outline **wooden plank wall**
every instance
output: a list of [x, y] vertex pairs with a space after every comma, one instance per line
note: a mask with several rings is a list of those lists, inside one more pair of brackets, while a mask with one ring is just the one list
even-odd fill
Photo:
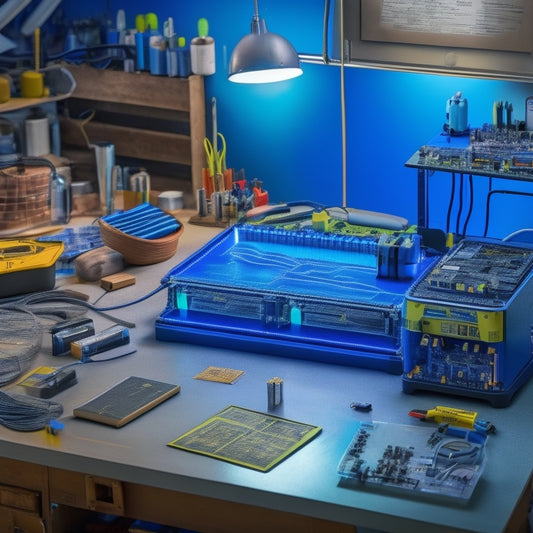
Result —
[[68, 69], [76, 81], [76, 87], [71, 97], [61, 103], [60, 117], [62, 154], [72, 161], [73, 181], [89, 180], [96, 182], [94, 151], [87, 144], [106, 141], [114, 144], [117, 165], [145, 167], [152, 178], [152, 189], [177, 189], [193, 193], [201, 186], [204, 161], [203, 140], [205, 136], [205, 94], [203, 77], [194, 75], [187, 78], [173, 78], [151, 75], [145, 72], [137, 73], [98, 69], [86, 65], [80, 66], [68, 65]]

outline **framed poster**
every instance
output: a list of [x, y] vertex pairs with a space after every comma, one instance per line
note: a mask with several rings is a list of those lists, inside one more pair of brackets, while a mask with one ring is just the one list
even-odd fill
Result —
[[[358, 65], [371, 67], [503, 79], [511, 79], [529, 81], [533, 80], [533, 34], [530, 30], [533, 25], [533, 2], [523, 0], [404, 0], [335, 0], [335, 41], [338, 50], [342, 30], [344, 35], [344, 47], [345, 61]], [[339, 12], [342, 3], [343, 13]], [[343, 25], [339, 24], [342, 15]]]

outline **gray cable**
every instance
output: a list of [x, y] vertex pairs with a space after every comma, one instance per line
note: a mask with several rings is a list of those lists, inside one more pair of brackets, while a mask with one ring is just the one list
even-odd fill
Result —
[[71, 293], [63, 291], [48, 291], [4, 299], [0, 300], [0, 386], [13, 381], [28, 370], [33, 359], [41, 348], [43, 327], [42, 321], [46, 318], [57, 321], [63, 320], [70, 314], [83, 312], [80, 307], [92, 310], [111, 321], [132, 329], [136, 325], [131, 322], [115, 318], [96, 308], [91, 304], [78, 298], [73, 297]]
[[42, 333], [42, 327], [36, 316], [31, 313], [9, 310], [0, 310], [0, 385], [10, 382], [29, 369], [31, 362], [41, 347]]
[[62, 415], [63, 411], [62, 405], [56, 402], [51, 401], [19, 394], [10, 394], [0, 391], [0, 424], [10, 429], [21, 431], [36, 431], [44, 428], [53, 420]]

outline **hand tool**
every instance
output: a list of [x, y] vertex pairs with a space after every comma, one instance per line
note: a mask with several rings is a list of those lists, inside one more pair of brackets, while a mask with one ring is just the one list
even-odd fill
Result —
[[455, 408], [442, 406], [437, 406], [433, 409], [427, 410], [410, 410], [409, 415], [422, 420], [430, 420], [440, 424], [444, 423], [456, 426], [470, 428], [485, 434], [491, 433], [495, 433], [495, 426], [490, 422], [480, 419], [477, 412]]

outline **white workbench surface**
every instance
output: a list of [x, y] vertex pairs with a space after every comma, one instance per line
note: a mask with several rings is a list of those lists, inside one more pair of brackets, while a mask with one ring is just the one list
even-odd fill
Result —
[[[165, 305], [167, 293], [163, 290], [144, 302], [112, 312], [116, 316], [135, 322], [138, 351], [132, 355], [115, 361], [77, 366], [78, 384], [54, 397], [64, 405], [64, 428], [56, 442], [50, 444], [43, 432], [21, 433], [0, 427], [0, 455], [5, 457], [232, 501], [252, 504], [390, 532], [474, 532], [495, 533], [502, 532], [533, 471], [533, 382], [519, 390], [510, 408], [494, 409], [487, 403], [423, 392], [410, 395], [402, 392], [401, 377], [376, 371], [201, 346], [159, 342], [155, 338], [154, 321]], [[441, 504], [412, 497], [399, 497], [343, 486], [336, 471], [338, 462], [353, 435], [357, 420], [376, 420], [410, 424], [421, 423], [406, 414], [413, 408], [430, 408], [442, 404], [476, 410], [497, 426], [497, 433], [490, 437], [487, 446], [489, 462], [468, 506]], [[257, 410], [268, 410], [266, 381], [276, 375], [284, 379], [283, 403], [274, 414], [323, 427], [323, 431], [317, 438], [269, 472], [261, 473], [210, 458], [167, 447], [167, 443], [231, 404]], [[72, 417], [73, 408], [131, 374], [176, 383], [182, 386], [178, 395], [119, 430]], [[216, 234], [218, 230], [186, 224], [176, 255], [170, 260], [153, 266], [128, 268], [137, 278], [136, 285], [106, 294], [99, 302], [100, 306], [129, 302], [154, 289], [169, 270]], [[245, 374], [233, 385], [196, 380], [194, 376], [209, 365], [245, 370]], [[98, 283], [80, 282], [74, 276], [57, 279], [57, 288], [70, 288], [86, 292], [94, 302], [103, 292]], [[59, 364], [50, 354], [50, 340], [46, 338], [36, 364]], [[349, 408], [352, 401], [370, 401], [374, 407], [370, 413], [358, 413]], [[111, 325], [95, 315], [96, 322], [102, 326]]]

